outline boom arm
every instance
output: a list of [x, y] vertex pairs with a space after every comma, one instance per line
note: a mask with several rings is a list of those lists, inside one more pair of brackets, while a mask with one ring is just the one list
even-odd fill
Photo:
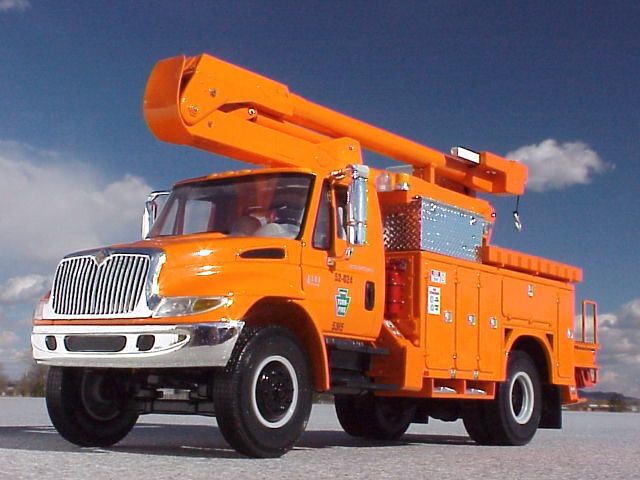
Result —
[[150, 76], [145, 93], [144, 113], [148, 126], [159, 139], [174, 143], [190, 145], [252, 163], [275, 166], [297, 166], [326, 169], [342, 168], [346, 163], [360, 163], [359, 144], [368, 149], [428, 172], [433, 170], [436, 174], [475, 190], [497, 194], [523, 194], [527, 173], [526, 167], [520, 163], [505, 159], [489, 152], [480, 152], [478, 164], [468, 163], [455, 156], [446, 154], [311, 102], [290, 92], [287, 86], [204, 54], [196, 57], [177, 57], [159, 61]]

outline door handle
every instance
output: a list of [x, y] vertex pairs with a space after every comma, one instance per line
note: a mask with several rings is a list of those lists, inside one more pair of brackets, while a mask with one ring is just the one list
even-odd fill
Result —
[[375, 303], [375, 283], [370, 281], [366, 281], [365, 286], [365, 309], [369, 311], [373, 310]]

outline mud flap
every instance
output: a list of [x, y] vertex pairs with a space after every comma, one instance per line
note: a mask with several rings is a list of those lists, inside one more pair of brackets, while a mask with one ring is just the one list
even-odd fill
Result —
[[542, 410], [539, 428], [550, 429], [562, 429], [562, 417], [560, 391], [559, 387], [552, 385], [543, 385], [542, 392]]

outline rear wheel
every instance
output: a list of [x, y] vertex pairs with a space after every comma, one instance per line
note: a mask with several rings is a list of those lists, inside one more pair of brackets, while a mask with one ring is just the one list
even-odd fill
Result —
[[122, 376], [116, 372], [73, 368], [49, 367], [46, 390], [46, 405], [52, 423], [61, 436], [70, 442], [80, 446], [89, 447], [97, 446], [102, 447], [110, 446], [122, 440], [132, 429], [138, 418], [138, 414], [127, 405], [129, 397], [126, 382]]
[[370, 393], [362, 395], [335, 395], [335, 406], [338, 419], [345, 432], [352, 436], [380, 440], [395, 440], [401, 437], [406, 431], [415, 417], [416, 409], [416, 403], [408, 399], [397, 397], [378, 397]]
[[492, 444], [491, 428], [487, 422], [485, 410], [485, 402], [481, 401], [473, 401], [466, 404], [463, 416], [463, 423], [468, 434], [477, 444], [486, 445]]
[[334, 400], [334, 405], [339, 422], [345, 432], [354, 437], [363, 437], [367, 434], [368, 423], [364, 417], [359, 407], [359, 397], [355, 395], [335, 395]]
[[244, 329], [227, 366], [215, 377], [214, 400], [217, 420], [221, 433], [233, 448], [245, 455], [257, 457], [278, 457], [290, 450], [306, 427], [312, 404], [312, 392], [309, 366], [305, 352], [291, 333], [280, 327], [269, 327], [261, 329]]
[[478, 402], [475, 412], [472, 407], [470, 414], [465, 414], [465, 426], [470, 436], [477, 442], [481, 444], [508, 445], [523, 445], [528, 443], [534, 436], [540, 423], [542, 400], [539, 376], [534, 362], [527, 353], [520, 351], [512, 351], [509, 359], [507, 380], [497, 386], [496, 397], [492, 402]]

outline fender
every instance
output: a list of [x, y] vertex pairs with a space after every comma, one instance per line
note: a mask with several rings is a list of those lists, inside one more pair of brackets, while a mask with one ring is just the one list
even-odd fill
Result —
[[306, 310], [300, 303], [287, 298], [273, 296], [262, 298], [253, 304], [243, 319], [248, 326], [280, 325], [291, 331], [298, 339], [307, 352], [308, 358], [313, 375], [315, 389], [320, 392], [329, 390], [330, 384], [328, 357], [323, 335], [316, 324]]
[[505, 358], [502, 364], [501, 378], [505, 380], [508, 360], [508, 354], [513, 350], [517, 343], [528, 342], [534, 341], [545, 357], [543, 358], [532, 358], [541, 367], [543, 361], [546, 368], [546, 372], [540, 372], [548, 374], [550, 383], [558, 383], [554, 375], [553, 360], [553, 348], [548, 334], [515, 328], [508, 328], [505, 332]]

